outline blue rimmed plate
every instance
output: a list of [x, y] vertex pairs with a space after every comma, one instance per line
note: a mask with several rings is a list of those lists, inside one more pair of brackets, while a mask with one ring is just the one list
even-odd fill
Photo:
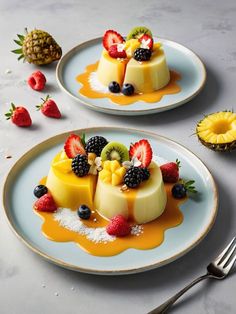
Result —
[[94, 110], [110, 114], [121, 115], [143, 115], [156, 113], [172, 109], [181, 105], [189, 101], [193, 98], [200, 92], [204, 85], [206, 80], [206, 71], [204, 65], [198, 56], [189, 49], [178, 43], [165, 39], [157, 38], [163, 45], [169, 68], [176, 71], [181, 74], [181, 79], [177, 82], [181, 89], [180, 93], [164, 96], [159, 102], [149, 103], [139, 101], [129, 105], [121, 106], [111, 102], [108, 98], [92, 99], [85, 97], [78, 92], [82, 85], [75, 80], [77, 76], [85, 71], [85, 67], [90, 64], [94, 63], [100, 59], [102, 48], [102, 38], [96, 38], [76, 46], [64, 55], [58, 64], [56, 72], [57, 81], [61, 89], [71, 96], [74, 99], [80, 103]]
[[49, 261], [63, 267], [82, 272], [107, 275], [112, 274], [116, 275], [143, 272], [169, 263], [183, 255], [199, 243], [205, 236], [213, 225], [217, 213], [218, 197], [217, 190], [212, 176], [204, 164], [191, 152], [176, 142], [161, 136], [146, 132], [136, 130], [107, 127], [99, 127], [73, 131], [79, 134], [86, 133], [86, 138], [100, 134], [109, 140], [120, 141], [127, 145], [142, 138], [148, 139], [154, 149], [154, 153], [166, 160], [181, 159], [181, 177], [194, 179], [199, 192], [195, 198], [191, 198], [180, 207], [185, 219], [182, 224], [165, 232], [164, 242], [156, 248], [148, 250], [141, 250], [129, 249], [115, 256], [109, 257], [98, 257], [90, 255], [73, 243], [63, 243], [50, 241], [43, 236], [41, 232], [42, 221], [31, 209], [34, 202], [33, 189], [42, 177], [47, 175], [52, 158], [61, 149], [66, 138], [71, 132], [64, 133], [53, 137], [35, 146], [18, 160], [9, 172], [4, 185], [3, 194], [3, 200], [6, 216], [15, 234], [32, 250]]

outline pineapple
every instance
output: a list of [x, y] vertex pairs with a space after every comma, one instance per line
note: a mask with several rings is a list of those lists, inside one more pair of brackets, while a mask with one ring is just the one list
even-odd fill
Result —
[[207, 115], [204, 119], [198, 122], [196, 129], [196, 133], [198, 137], [202, 144], [211, 149], [215, 151], [231, 151], [236, 148], [236, 114], [231, 111], [222, 111]]
[[19, 40], [14, 40], [21, 48], [13, 50], [12, 52], [20, 55], [17, 60], [23, 59], [30, 63], [37, 65], [42, 65], [49, 64], [61, 58], [62, 52], [61, 48], [56, 42], [51, 35], [44, 31], [36, 29], [28, 33], [27, 28], [25, 36], [17, 34]]

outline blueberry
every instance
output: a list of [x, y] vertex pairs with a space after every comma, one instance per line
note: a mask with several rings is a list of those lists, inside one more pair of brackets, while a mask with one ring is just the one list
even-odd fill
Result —
[[79, 217], [82, 219], [86, 219], [85, 220], [89, 219], [91, 215], [91, 211], [89, 207], [85, 205], [81, 205], [78, 210], [77, 212]]
[[108, 87], [110, 92], [115, 93], [119, 93], [120, 91], [120, 85], [115, 81], [111, 81], [113, 82], [110, 82]]
[[185, 197], [186, 195], [187, 190], [186, 189], [184, 185], [185, 184], [177, 183], [172, 187], [172, 194], [174, 198], [180, 199]]
[[37, 186], [36, 186], [33, 192], [36, 197], [39, 198], [48, 192], [48, 190], [46, 186], [44, 185], [39, 185]]
[[124, 84], [121, 91], [124, 95], [129, 96], [130, 96], [134, 93], [134, 89], [133, 85], [127, 83], [125, 84]]

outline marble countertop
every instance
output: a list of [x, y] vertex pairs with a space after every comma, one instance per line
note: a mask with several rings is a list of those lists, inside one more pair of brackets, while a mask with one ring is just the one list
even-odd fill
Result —
[[[236, 200], [235, 185], [236, 169], [235, 165], [236, 153], [226, 154], [218, 154], [204, 148], [192, 134], [197, 121], [205, 114], [215, 111], [236, 108], [236, 18], [236, 1], [185, 0], [115, 1], [42, 0], [38, 2], [30, 1], [0, 0], [1, 17], [0, 21], [1, 37], [0, 58], [0, 178], [1, 183], [13, 163], [25, 152], [37, 143], [56, 134], [73, 129], [96, 126], [119, 126], [139, 128], [169, 137], [188, 147], [205, 162], [214, 176], [219, 189], [220, 198], [219, 211], [214, 227], [203, 241], [189, 253], [175, 262], [155, 270], [133, 276], [109, 277], [86, 275], [62, 269], [45, 261], [33, 253], [18, 240], [9, 228], [1, 205], [0, 218], [0, 294], [1, 314], [81, 313], [85, 314], [94, 313], [110, 314], [129, 313], [142, 314], [161, 303], [197, 276], [203, 274], [206, 266], [235, 234], [236, 226]], [[85, 108], [69, 98], [57, 86], [55, 78], [55, 65], [42, 68], [48, 80], [48, 86], [44, 93], [36, 93], [26, 85], [25, 80], [37, 67], [16, 61], [16, 56], [9, 52], [15, 47], [13, 39], [27, 27], [44, 29], [54, 36], [65, 52], [80, 42], [102, 35], [105, 29], [114, 28], [125, 34], [132, 26], [145, 25], [164, 38], [172, 39], [194, 50], [202, 59], [206, 66], [208, 75], [205, 89], [191, 102], [175, 110], [146, 117], [132, 117], [112, 116], [98, 113]], [[223, 282], [206, 281], [193, 288], [173, 309], [173, 313], [212, 314], [234, 314], [236, 307], [236, 271]], [[34, 125], [29, 129], [18, 128], [5, 120], [4, 114], [8, 109], [11, 102], [24, 105], [30, 109]], [[45, 93], [50, 93], [57, 102], [65, 118], [60, 120], [49, 120], [35, 111], [34, 106]], [[11, 155], [12, 159], [6, 159], [6, 155]]]

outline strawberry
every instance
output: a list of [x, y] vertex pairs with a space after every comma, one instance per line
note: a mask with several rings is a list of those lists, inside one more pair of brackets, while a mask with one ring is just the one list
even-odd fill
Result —
[[31, 74], [31, 75], [28, 79], [28, 85], [33, 89], [37, 91], [42, 91], [44, 89], [46, 82], [46, 78], [42, 72], [40, 71], [36, 71]]
[[109, 55], [113, 58], [126, 58], [127, 56], [126, 51], [124, 49], [124, 45], [122, 44], [113, 44], [115, 45], [111, 45], [108, 51]]
[[130, 225], [122, 215], [117, 215], [113, 217], [108, 225], [107, 224], [106, 230], [109, 235], [113, 235], [119, 237], [125, 236], [131, 233], [131, 227]]
[[57, 207], [53, 198], [50, 193], [46, 193], [37, 200], [34, 205], [34, 208], [39, 211], [52, 212], [56, 211], [57, 209]]
[[12, 103], [11, 102], [11, 107], [8, 113], [5, 114], [7, 120], [11, 119], [13, 123], [20, 127], [27, 127], [31, 126], [32, 122], [30, 115], [27, 109], [21, 106], [17, 107]]
[[152, 50], [153, 46], [153, 41], [152, 37], [147, 34], [145, 34], [139, 38], [139, 40], [141, 43], [141, 48], [144, 48]]
[[150, 144], [147, 139], [143, 139], [133, 144], [131, 144], [129, 152], [131, 158], [135, 158], [136, 157], [141, 163], [141, 167], [145, 168], [148, 167], [152, 159], [152, 149]]
[[82, 155], [86, 155], [86, 152], [81, 138], [80, 137], [80, 136], [73, 134], [71, 134], [67, 139], [64, 145], [64, 149], [68, 158], [73, 158], [79, 154]]
[[111, 45], [117, 44], [119, 43], [123, 43], [125, 41], [123, 37], [120, 34], [113, 30], [107, 30], [104, 35], [103, 38], [103, 44], [104, 48], [108, 51]]
[[161, 166], [160, 167], [161, 173], [162, 171], [163, 180], [164, 182], [171, 183], [176, 183], [179, 179], [179, 171], [180, 163], [177, 159], [176, 162], [171, 162], [164, 164]]
[[41, 98], [43, 102], [42, 104], [36, 106], [37, 110], [41, 110], [41, 111], [45, 116], [53, 118], [57, 118], [57, 119], [61, 118], [61, 114], [59, 109], [56, 104], [54, 100], [51, 99], [49, 95], [47, 95], [46, 99]]

